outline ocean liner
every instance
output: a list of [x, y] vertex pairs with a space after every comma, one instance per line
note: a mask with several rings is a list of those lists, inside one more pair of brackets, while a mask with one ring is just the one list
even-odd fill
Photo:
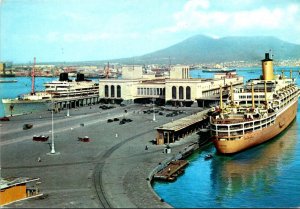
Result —
[[34, 84], [32, 85], [32, 89], [31, 93], [21, 95], [16, 98], [11, 99], [7, 98], [2, 100], [5, 115], [8, 116], [16, 115], [48, 110], [54, 107], [57, 110], [67, 108], [67, 107], [82, 106], [98, 102], [99, 98], [99, 84], [94, 82], [90, 80], [85, 79], [83, 74], [78, 73], [76, 80], [70, 80], [68, 77], [68, 73], [61, 73], [59, 79], [60, 80], [44, 83], [45, 89], [46, 90], [38, 92], [34, 91]]
[[230, 96], [230, 101], [223, 105], [222, 96], [222, 92], [220, 87], [220, 105], [213, 108], [210, 112], [210, 129], [213, 142], [218, 152], [224, 154], [233, 154], [265, 142], [271, 139], [283, 131], [296, 117], [298, 102], [300, 91], [295, 82], [296, 78], [292, 78], [292, 71], [290, 71], [290, 78], [285, 77], [283, 71], [281, 75], [274, 75], [273, 64], [273, 60], [269, 57], [269, 53], [265, 53], [265, 57], [262, 61], [262, 74], [260, 79], [251, 79], [243, 87], [231, 89]]

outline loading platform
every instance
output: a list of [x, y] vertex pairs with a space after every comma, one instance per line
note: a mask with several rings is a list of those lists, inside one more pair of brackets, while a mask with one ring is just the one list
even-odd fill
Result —
[[173, 143], [181, 138], [183, 138], [189, 134], [190, 134], [196, 131], [199, 131], [201, 127], [205, 122], [205, 121], [208, 117], [207, 113], [208, 113], [210, 109], [206, 109], [197, 113], [165, 124], [156, 128], [157, 132], [156, 139], [156, 144], [159, 145]]
[[175, 160], [177, 161], [172, 161], [163, 169], [154, 175], [154, 179], [157, 180], [172, 181], [176, 180], [177, 176], [183, 173], [184, 171], [184, 167], [188, 165], [188, 161], [184, 160]]

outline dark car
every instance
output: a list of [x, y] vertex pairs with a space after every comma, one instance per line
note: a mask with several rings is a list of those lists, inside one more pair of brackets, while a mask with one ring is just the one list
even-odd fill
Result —
[[163, 115], [164, 113], [163, 112], [159, 112], [159, 115]]
[[132, 122], [132, 119], [128, 119], [130, 118], [124, 120], [127, 122]]
[[83, 136], [85, 137], [78, 137], [78, 141], [85, 142], [89, 142], [90, 140], [91, 139], [87, 136]]
[[0, 121], [9, 121], [10, 120], [9, 117], [2, 117], [1, 116]]
[[46, 136], [42, 135], [38, 136], [34, 135], [33, 138], [34, 141], [48, 141], [49, 136]]
[[109, 119], [108, 118], [107, 123], [110, 123], [114, 121], [113, 119]]
[[112, 120], [116, 121], [119, 121], [119, 118], [115, 118]]
[[121, 125], [126, 123], [126, 121], [122, 120], [118, 123]]
[[166, 113], [166, 117], [172, 117], [174, 115], [172, 113], [168, 113], [167, 115]]

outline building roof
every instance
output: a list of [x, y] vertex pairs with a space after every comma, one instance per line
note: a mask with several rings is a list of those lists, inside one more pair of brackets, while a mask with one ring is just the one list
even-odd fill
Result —
[[41, 178], [35, 178], [23, 177], [19, 177], [17, 178], [13, 177], [11, 178], [0, 178], [0, 188], [1, 190], [4, 189], [14, 186], [30, 182], [39, 180]]
[[158, 127], [156, 127], [156, 131], [157, 130], [174, 131], [176, 131], [175, 132], [187, 127], [200, 121], [207, 118], [207, 114], [209, 110], [210, 109], [206, 109], [206, 110], [201, 111], [195, 114], [182, 118], [172, 122], [170, 122]]

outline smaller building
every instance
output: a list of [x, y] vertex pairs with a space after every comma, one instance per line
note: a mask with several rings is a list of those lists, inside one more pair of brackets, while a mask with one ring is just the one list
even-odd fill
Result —
[[36, 197], [41, 195], [43, 194], [40, 194], [38, 186], [39, 182], [39, 178], [18, 177], [20, 178], [0, 178], [0, 206], [6, 205], [12, 203], [16, 201], [23, 200], [29, 198]]
[[158, 145], [174, 143], [175, 141], [179, 140], [192, 133], [198, 131], [203, 123], [207, 118], [207, 114], [209, 110], [210, 109], [207, 109], [191, 115], [168, 123], [158, 127], [156, 127], [157, 132], [156, 137], [156, 144]]

